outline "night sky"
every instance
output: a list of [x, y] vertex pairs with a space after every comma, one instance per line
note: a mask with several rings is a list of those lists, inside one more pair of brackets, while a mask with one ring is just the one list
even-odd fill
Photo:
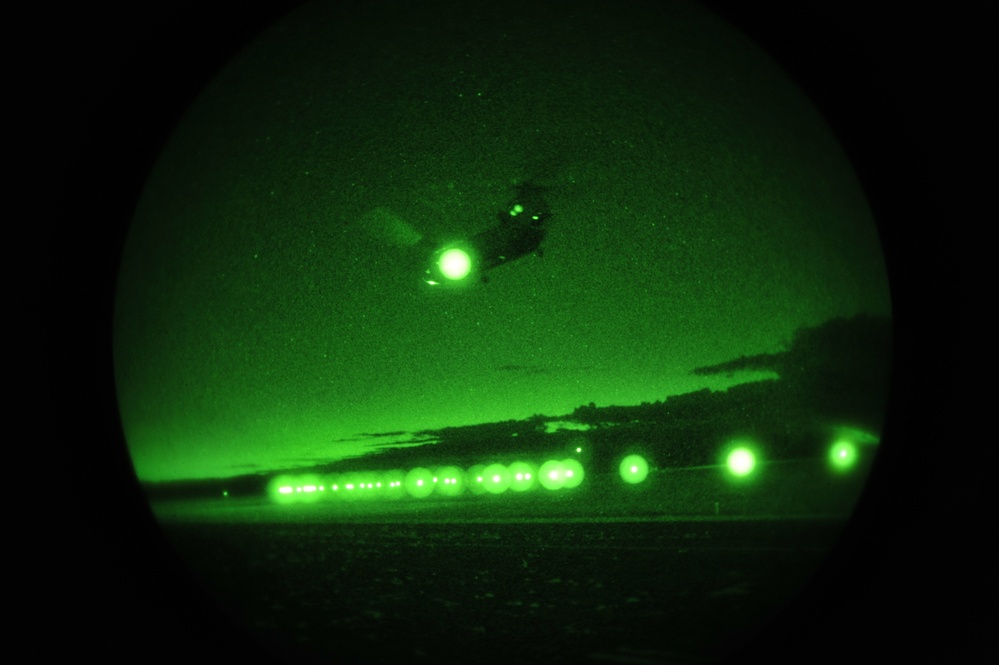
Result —
[[[707, 387], [718, 390], [761, 375], [695, 376], [690, 371], [745, 355], [777, 352], [799, 327], [861, 312], [890, 314], [887, 281], [874, 224], [850, 166], [819, 114], [767, 56], [703, 10], [682, 4], [666, 12], [643, 4], [548, 2], [514, 11], [509, 3], [412, 3], [303, 8], [261, 37], [228, 65], [190, 109], [157, 163], [140, 201], [123, 256], [115, 318], [115, 362], [122, 421], [137, 473], [144, 481], [223, 476], [324, 462], [373, 450], [370, 435], [568, 413], [581, 404], [636, 404]], [[546, 185], [552, 214], [543, 257], [527, 256], [490, 272], [490, 281], [459, 290], [437, 290], [422, 282], [426, 246], [472, 235], [491, 227], [521, 181]]]

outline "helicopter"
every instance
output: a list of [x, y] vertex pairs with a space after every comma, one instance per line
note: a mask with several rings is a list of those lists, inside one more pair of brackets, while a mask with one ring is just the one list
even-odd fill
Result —
[[463, 286], [476, 281], [489, 282], [487, 272], [497, 267], [531, 254], [543, 256], [542, 244], [547, 234], [547, 224], [552, 215], [545, 196], [549, 188], [528, 181], [517, 185], [515, 196], [496, 216], [497, 224], [467, 239], [449, 243], [434, 250], [423, 276], [424, 282], [433, 287], [450, 287]]

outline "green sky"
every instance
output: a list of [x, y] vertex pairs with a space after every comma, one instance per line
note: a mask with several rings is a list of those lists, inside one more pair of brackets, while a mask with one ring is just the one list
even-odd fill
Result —
[[[147, 480], [224, 476], [364, 453], [363, 433], [407, 431], [567, 412], [582, 404], [632, 404], [755, 378], [692, 376], [690, 369], [780, 349], [797, 328], [838, 316], [890, 313], [887, 280], [871, 215], [847, 161], [817, 112], [773, 63], [743, 38], [695, 6], [591, 2], [501, 3], [408, 2], [305, 7], [267, 32], [232, 61], [189, 109], [149, 178], [125, 247], [116, 306], [115, 361], [122, 421], [138, 475]], [[543, 257], [528, 256], [494, 270], [489, 283], [458, 291], [438, 291], [421, 281], [425, 252], [383, 232], [385, 218], [427, 243], [467, 237], [488, 228], [525, 178], [547, 185], [552, 217]]]

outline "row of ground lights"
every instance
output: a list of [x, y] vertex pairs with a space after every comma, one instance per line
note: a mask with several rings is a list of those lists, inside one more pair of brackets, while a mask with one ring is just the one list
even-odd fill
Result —
[[[457, 496], [467, 491], [478, 495], [487, 494], [498, 495], [508, 491], [525, 492], [540, 486], [548, 490], [570, 489], [579, 486], [585, 477], [584, 469], [577, 460], [569, 458], [561, 460], [549, 460], [538, 467], [529, 462], [517, 461], [509, 465], [495, 464], [473, 466], [466, 471], [454, 466], [441, 467], [434, 472], [420, 466], [407, 472], [400, 471], [346, 473], [322, 481], [318, 475], [279, 476], [270, 483], [269, 491], [273, 499], [279, 503], [312, 502], [325, 497], [353, 500], [412, 497], [425, 498], [435, 493], [444, 496]], [[758, 451], [753, 444], [735, 444], [728, 447], [723, 466], [731, 478], [740, 479], [750, 478], [758, 469]], [[845, 472], [854, 466], [858, 458], [857, 446], [850, 441], [841, 439], [830, 447], [827, 458], [830, 468], [836, 472]], [[617, 470], [627, 484], [638, 484], [646, 480], [650, 470], [648, 460], [634, 453], [622, 459]]]
[[283, 475], [277, 477], [269, 484], [269, 493], [274, 500], [280, 503], [312, 502], [327, 498], [350, 500], [413, 498], [425, 498], [431, 495], [457, 496], [467, 491], [477, 495], [488, 494], [498, 495], [508, 491], [523, 492], [534, 490], [539, 486], [551, 491], [575, 488], [581, 484], [586, 474], [582, 465], [575, 459], [547, 460], [539, 467], [529, 462], [517, 461], [509, 465], [495, 464], [473, 466], [466, 471], [454, 466], [441, 467], [434, 471], [419, 466], [406, 472], [401, 471], [344, 473], [324, 479], [315, 473], [296, 476]]

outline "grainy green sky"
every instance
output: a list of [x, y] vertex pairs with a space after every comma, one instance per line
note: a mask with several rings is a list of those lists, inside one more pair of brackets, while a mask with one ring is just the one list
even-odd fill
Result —
[[[226, 476], [325, 461], [368, 451], [363, 433], [404, 432], [570, 411], [580, 404], [636, 404], [708, 386], [717, 390], [758, 376], [694, 377], [689, 370], [739, 356], [776, 351], [801, 326], [862, 312], [889, 314], [888, 288], [875, 229], [849, 165], [818, 113], [767, 56], [697, 6], [614, 2], [524, 3], [386, 2], [307, 6], [264, 34], [233, 60], [193, 104], [161, 156], [140, 201], [123, 257], [116, 310], [115, 361], [122, 421], [138, 475], [147, 480]], [[464, 237], [488, 228], [524, 178], [545, 183], [553, 215], [543, 258], [528, 256], [492, 271], [490, 282], [458, 292], [437, 292], [420, 279], [426, 255], [379, 232], [371, 220], [390, 215], [428, 243]]]

